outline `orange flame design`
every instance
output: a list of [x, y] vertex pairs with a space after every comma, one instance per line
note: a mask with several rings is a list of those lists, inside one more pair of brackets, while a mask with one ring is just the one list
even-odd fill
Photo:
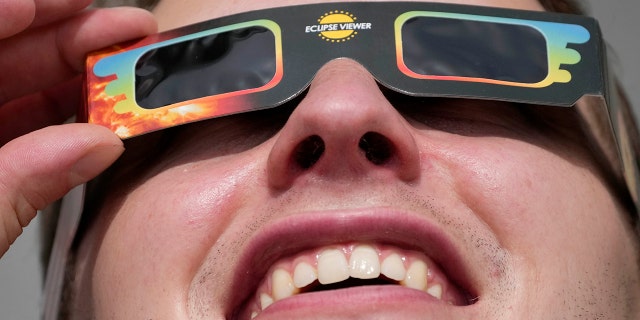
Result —
[[127, 98], [123, 95], [117, 96], [111, 96], [105, 93], [106, 86], [115, 79], [115, 75], [107, 77], [100, 77], [91, 72], [93, 66], [104, 54], [95, 54], [87, 59], [87, 109], [87, 122], [105, 126], [117, 134], [123, 139], [150, 132], [182, 124], [213, 117], [220, 114], [220, 110], [216, 107], [219, 101], [213, 97], [207, 97], [191, 101], [184, 102], [161, 108], [150, 110], [140, 108], [140, 112], [127, 112], [121, 114], [114, 112], [114, 106], [120, 101]]

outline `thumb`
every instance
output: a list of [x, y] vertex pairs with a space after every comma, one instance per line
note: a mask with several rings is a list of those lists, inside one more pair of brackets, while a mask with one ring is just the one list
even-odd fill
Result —
[[123, 145], [119, 138], [106, 128], [88, 124], [68, 124], [49, 127], [33, 132], [15, 139], [0, 148], [0, 256], [4, 254], [28, 224], [35, 216], [37, 210], [41, 209], [60, 198], [72, 188], [93, 178], [114, 162], [124, 150]]
[[27, 28], [35, 18], [36, 8], [34, 1], [14, 0], [5, 0], [0, 2], [0, 21], [0, 38], [5, 38], [13, 35]]

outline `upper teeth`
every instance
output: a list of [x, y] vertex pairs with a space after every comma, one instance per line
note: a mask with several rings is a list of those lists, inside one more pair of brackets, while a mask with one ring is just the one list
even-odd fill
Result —
[[404, 251], [397, 248], [376, 246], [364, 244], [358, 244], [338, 247], [327, 247], [289, 261], [282, 261], [273, 268], [266, 284], [262, 285], [256, 296], [256, 304], [258, 308], [252, 313], [253, 317], [276, 301], [298, 294], [301, 289], [317, 281], [323, 285], [335, 283], [346, 280], [350, 277], [360, 279], [374, 279], [382, 275], [388, 278], [399, 282], [402, 286], [423, 291], [438, 299], [442, 299], [443, 291], [443, 284], [435, 281], [426, 259], [423, 255]]
[[[322, 284], [329, 284], [339, 282], [348, 279], [350, 275], [350, 270], [348, 262], [343, 252], [337, 249], [327, 249], [320, 253], [317, 259], [318, 277], [318, 281]], [[273, 282], [274, 287], [281, 284]]]
[[294, 272], [293, 281], [294, 279], [294, 285], [298, 288], [302, 288], [314, 282], [318, 278], [318, 274], [317, 269], [305, 262], [301, 262], [296, 265]]

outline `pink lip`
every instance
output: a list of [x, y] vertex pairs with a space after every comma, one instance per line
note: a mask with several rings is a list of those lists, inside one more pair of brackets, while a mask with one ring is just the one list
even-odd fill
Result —
[[[238, 309], [255, 290], [258, 283], [265, 275], [271, 265], [281, 258], [308, 249], [325, 245], [357, 241], [382, 243], [423, 252], [441, 266], [451, 280], [472, 295], [477, 296], [467, 268], [450, 238], [438, 226], [421, 215], [409, 212], [400, 212], [384, 208], [350, 211], [308, 212], [293, 215], [276, 221], [264, 227], [250, 240], [247, 248], [242, 254], [238, 268], [249, 266], [245, 269], [237, 270], [233, 288], [238, 288], [232, 298], [232, 307]], [[312, 301], [327, 303], [322, 294], [296, 296], [295, 300], [302, 299], [295, 303], [291, 302], [286, 303], [302, 306], [307, 309], [314, 305]], [[355, 299], [362, 295], [361, 291], [349, 289], [348, 292], [361, 292], [353, 298]], [[230, 310], [231, 314], [239, 312], [241, 310]], [[424, 295], [418, 296], [424, 303]], [[348, 308], [355, 308], [351, 303]], [[402, 297], [408, 293], [400, 293]]]
[[[434, 319], [474, 319], [475, 310], [462, 310], [461, 308], [444, 304], [425, 293], [396, 286], [368, 286], [366, 287], [357, 287], [331, 291], [309, 293], [282, 300], [272, 305], [260, 314], [257, 319], [305, 319], [313, 315], [313, 319], [423, 319], [428, 316]], [[250, 315], [242, 314], [239, 319], [249, 319]]]

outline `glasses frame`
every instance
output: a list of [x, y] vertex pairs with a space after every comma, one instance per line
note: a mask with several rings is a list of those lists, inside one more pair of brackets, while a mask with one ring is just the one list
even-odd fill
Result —
[[[377, 2], [373, 3], [339, 3], [304, 5], [255, 11], [207, 21], [151, 36], [140, 40], [94, 53], [87, 58], [86, 85], [87, 103], [81, 114], [84, 121], [108, 127], [123, 139], [176, 125], [238, 113], [276, 107], [292, 99], [306, 89], [321, 66], [334, 59], [349, 58], [358, 61], [385, 87], [407, 95], [429, 97], [454, 97], [495, 100], [570, 107], [581, 97], [589, 94], [606, 96], [604, 54], [597, 22], [591, 18], [573, 15], [437, 3], [402, 2], [396, 3]], [[140, 108], [135, 99], [135, 70], [138, 59], [151, 50], [248, 26], [261, 26], [273, 32], [276, 50], [273, 54], [276, 64], [276, 73], [268, 84], [258, 88], [193, 99], [153, 109]], [[406, 67], [402, 53], [408, 39], [402, 39], [402, 28], [409, 19], [431, 17], [529, 27], [536, 30], [544, 36], [547, 46], [548, 76], [538, 83], [522, 83], [465, 77], [424, 76], [416, 74]], [[323, 21], [335, 21], [340, 19], [352, 21], [366, 27], [336, 40], [328, 34], [342, 31], [313, 32], [314, 27], [333, 25]]]

